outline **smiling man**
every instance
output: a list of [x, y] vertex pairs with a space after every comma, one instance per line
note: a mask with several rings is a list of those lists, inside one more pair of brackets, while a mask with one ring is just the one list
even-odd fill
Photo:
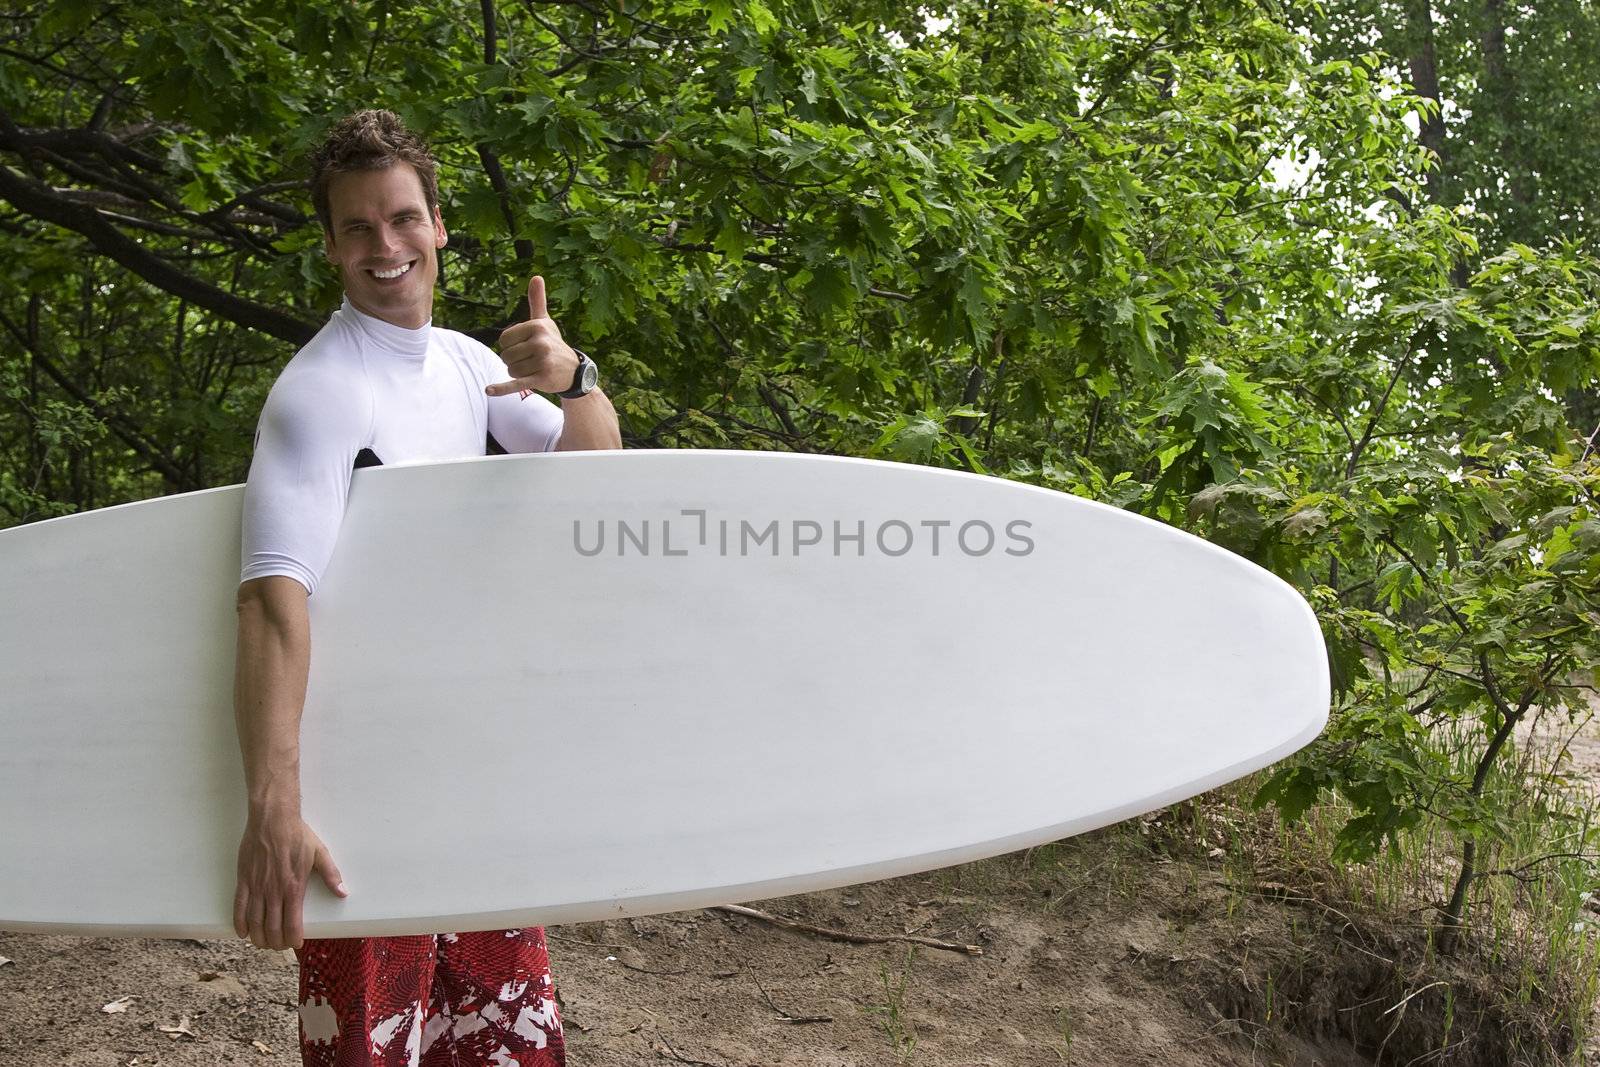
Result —
[[[353, 470], [362, 466], [455, 459], [499, 452], [620, 448], [616, 412], [597, 385], [594, 363], [565, 342], [546, 309], [543, 277], [529, 282], [530, 317], [501, 334], [499, 355], [462, 334], [431, 326], [438, 251], [448, 242], [438, 204], [435, 163], [425, 144], [388, 111], [368, 110], [340, 120], [313, 157], [311, 188], [329, 259], [340, 271], [346, 298], [321, 331], [290, 361], [272, 388], [260, 418], [244, 502], [235, 710], [248, 794], [248, 819], [239, 850], [234, 919], [237, 932], [261, 948], [294, 948], [299, 959], [302, 1060], [308, 1065], [481, 1064], [557, 1065], [566, 1061], [542, 928], [411, 937], [304, 940], [302, 902], [313, 871], [339, 896], [348, 895], [332, 855], [300, 813], [299, 728], [307, 684], [311, 640], [308, 605], [337, 542]], [[426, 862], [426, 842], [417, 842], [418, 862]]]

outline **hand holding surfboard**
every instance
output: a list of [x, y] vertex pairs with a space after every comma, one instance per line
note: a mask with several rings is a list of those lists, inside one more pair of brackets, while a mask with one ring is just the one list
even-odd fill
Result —
[[341, 875], [325, 844], [296, 813], [283, 812], [271, 815], [251, 815], [239, 848], [233, 915], [234, 933], [263, 949], [299, 948], [304, 941], [303, 902], [309, 878], [318, 874], [333, 893], [342, 898], [348, 895]]
[[579, 363], [579, 356], [562, 338], [559, 328], [547, 311], [544, 278], [535, 274], [528, 285], [529, 319], [503, 330], [498, 342], [501, 356], [514, 380], [488, 386], [485, 392], [492, 397], [530, 389], [548, 393], [567, 389], [572, 382]]

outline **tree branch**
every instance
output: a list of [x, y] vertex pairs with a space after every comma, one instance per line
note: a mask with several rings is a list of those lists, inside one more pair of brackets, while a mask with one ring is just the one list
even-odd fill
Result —
[[1372, 439], [1373, 434], [1406, 365], [1415, 351], [1416, 342], [1414, 336], [1405, 355], [1396, 363], [1394, 372], [1383, 395], [1373, 409], [1365, 427], [1361, 439], [1354, 445], [1345, 473], [1346, 480], [1353, 478], [1359, 463], [1360, 456]]
[[174, 486], [181, 489], [198, 488], [172, 457], [162, 450], [123, 417], [99, 404], [49, 359], [10, 318], [0, 311], [0, 323], [29, 352], [37, 366], [43, 369], [60, 388], [79, 403], [88, 408], [114, 433], [146, 460]]
[[1470, 627], [1466, 621], [1449, 602], [1443, 590], [1439, 588], [1427, 571], [1421, 567], [1412, 555], [1399, 545], [1392, 536], [1385, 534], [1380, 539], [1393, 549], [1410, 565], [1421, 581], [1432, 588], [1440, 603], [1451, 619], [1464, 634], [1470, 633]]
[[317, 327], [276, 309], [236, 297], [208, 283], [179, 271], [92, 211], [54, 194], [49, 188], [0, 164], [0, 194], [21, 212], [82, 235], [101, 253], [155, 286], [233, 322], [300, 346], [311, 340]]
[[944, 941], [932, 938], [910, 935], [871, 935], [826, 928], [779, 917], [757, 909], [736, 905], [718, 905], [706, 910], [720, 911], [764, 921], [784, 928], [851, 943], [872, 944], [897, 942], [924, 946], [963, 953], [970, 956], [983, 956], [984, 952], [982, 946]]
[[[522, 265], [531, 265], [534, 258], [534, 247], [529, 239], [516, 237], [517, 225], [509, 185], [498, 157], [491, 145], [486, 141], [478, 143], [475, 147], [491, 186], [495, 192], [518, 260]], [[493, 66], [496, 62], [496, 12], [493, 0], [480, 0], [484, 35], [484, 63]], [[520, 320], [527, 318], [528, 312], [527, 302], [525, 294], [519, 302], [516, 318]]]

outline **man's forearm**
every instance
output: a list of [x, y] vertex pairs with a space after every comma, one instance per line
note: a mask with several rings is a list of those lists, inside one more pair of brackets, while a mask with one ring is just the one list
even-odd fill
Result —
[[252, 815], [275, 809], [300, 813], [299, 732], [309, 668], [310, 627], [304, 587], [291, 578], [277, 576], [245, 582], [239, 589], [237, 658], [234, 696], [236, 725], [244, 767], [248, 801]]
[[584, 397], [562, 400], [563, 426], [557, 447], [560, 451], [618, 449], [622, 447], [619, 424], [614, 407], [601, 389], [596, 388]]

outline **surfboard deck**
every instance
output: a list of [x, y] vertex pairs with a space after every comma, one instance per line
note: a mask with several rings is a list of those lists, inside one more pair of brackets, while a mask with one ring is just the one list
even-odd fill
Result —
[[[806, 892], [947, 866], [1060, 839], [1168, 805], [1259, 769], [1300, 748], [1323, 728], [1330, 695], [1322, 635], [1307, 603], [1281, 579], [1199, 538], [1102, 504], [996, 478], [874, 461], [784, 454], [679, 450], [506, 456], [356, 471], [338, 548], [310, 605], [313, 656], [302, 728], [303, 811], [339, 863], [351, 893], [341, 901], [314, 883], [305, 901], [307, 937], [391, 935], [600, 920]], [[235, 856], [246, 810], [232, 706], [241, 487], [232, 486], [58, 518], [0, 532], [0, 928], [93, 935], [230, 937]]]

